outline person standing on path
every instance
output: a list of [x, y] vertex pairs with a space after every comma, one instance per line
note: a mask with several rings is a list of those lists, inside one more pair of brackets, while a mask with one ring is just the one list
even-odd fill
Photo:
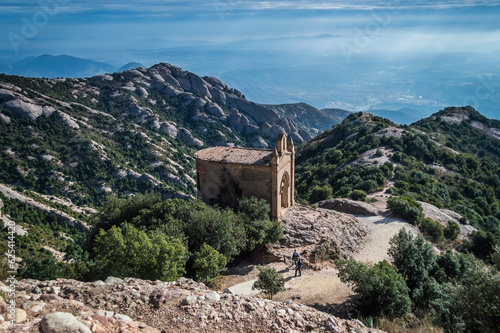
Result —
[[297, 271], [299, 274], [300, 277], [301, 275], [301, 270], [302, 264], [302, 260], [299, 258], [296, 264], [295, 275], [296, 278], [297, 276]]
[[298, 254], [297, 250], [294, 250], [292, 257], [292, 261], [293, 261], [295, 266], [297, 266], [297, 263], [300, 257], [299, 252]]

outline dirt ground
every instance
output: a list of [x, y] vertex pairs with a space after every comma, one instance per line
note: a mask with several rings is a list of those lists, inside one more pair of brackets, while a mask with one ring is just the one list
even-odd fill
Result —
[[[357, 298], [349, 286], [341, 282], [337, 275], [337, 271], [332, 262], [322, 262], [320, 270], [302, 269], [302, 276], [295, 277], [295, 270], [289, 263], [275, 262], [266, 265], [274, 268], [285, 277], [288, 289], [276, 295], [273, 300], [292, 300], [344, 318], [355, 316], [353, 309]], [[417, 232], [416, 228], [407, 223], [397, 219], [381, 216], [355, 216], [359, 221], [366, 226], [369, 231], [364, 248], [353, 257], [358, 261], [375, 263], [384, 260], [389, 260], [387, 253], [390, 238], [403, 227], [412, 232]], [[241, 262], [227, 269], [221, 285], [222, 289], [228, 287], [257, 278], [258, 272], [256, 264]], [[292, 255], [293, 249], [289, 250]]]

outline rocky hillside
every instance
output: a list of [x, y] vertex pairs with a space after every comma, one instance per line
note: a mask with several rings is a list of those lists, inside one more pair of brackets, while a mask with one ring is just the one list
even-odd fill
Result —
[[[132, 278], [121, 279], [109, 277], [106, 281], [98, 281], [90, 283], [60, 279], [53, 281], [22, 280], [17, 284], [15, 302], [15, 324], [11, 324], [9, 314], [9, 305], [0, 299], [0, 328], [2, 332], [31, 332], [35, 333], [90, 332], [96, 333], [141, 332], [147, 333], [176, 332], [301, 332], [307, 331], [320, 332], [377, 332], [378, 330], [368, 329], [361, 322], [344, 320], [332, 316], [309, 307], [292, 302], [275, 302], [257, 297], [241, 296], [235, 295], [229, 290], [218, 292], [207, 289], [205, 285], [183, 278], [175, 282], [146, 281]], [[0, 289], [6, 294], [10, 289], [3, 285]]]
[[268, 105], [269, 107], [276, 111], [279, 115], [284, 117], [288, 116], [293, 118], [300, 128], [310, 133], [315, 135], [319, 134], [323, 131], [330, 129], [332, 125], [341, 123], [351, 112], [340, 109], [323, 109], [319, 110], [305, 103], [297, 103], [293, 104]]
[[[365, 200], [368, 194], [383, 191], [387, 194], [409, 197], [420, 202], [430, 204], [440, 209], [448, 209], [452, 217], [458, 215], [461, 223], [471, 225], [487, 233], [491, 239], [500, 239], [500, 167], [500, 121], [487, 119], [471, 107], [450, 107], [408, 126], [399, 126], [386, 119], [361, 112], [350, 115], [340, 124], [311, 140], [298, 154], [296, 174], [298, 197], [313, 202], [335, 197]], [[446, 225], [448, 221], [437, 221]]]
[[[193, 152], [203, 147], [219, 145], [232, 146], [273, 147], [278, 133], [285, 132], [298, 144], [310, 139], [309, 124], [304, 117], [297, 117], [291, 106], [267, 106], [248, 101], [243, 94], [213, 77], [201, 77], [171, 65], [162, 63], [147, 69], [140, 68], [84, 79], [39, 79], [0, 75], [0, 183], [34, 191], [42, 194], [68, 198], [78, 205], [97, 206], [107, 194], [129, 194], [151, 190], [162, 193], [168, 197], [192, 197], [195, 193]], [[323, 123], [333, 124], [336, 119], [322, 119]], [[321, 114], [311, 107], [307, 115]]]

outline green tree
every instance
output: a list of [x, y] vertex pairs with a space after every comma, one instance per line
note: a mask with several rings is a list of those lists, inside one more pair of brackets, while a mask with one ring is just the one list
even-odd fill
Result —
[[238, 212], [242, 225], [245, 230], [246, 238], [247, 242], [246, 243], [245, 250], [250, 251], [259, 246], [269, 243], [276, 243], [283, 237], [283, 230], [280, 223], [277, 221], [272, 221], [269, 219], [270, 205], [263, 199], [258, 199], [254, 197], [250, 198], [242, 198], [238, 203]]
[[491, 255], [491, 260], [495, 268], [500, 272], [500, 245], [497, 245], [495, 248], [495, 249]]
[[258, 267], [259, 273], [257, 280], [252, 287], [252, 289], [258, 289], [264, 291], [267, 296], [272, 300], [273, 296], [282, 291], [285, 290], [285, 280], [283, 276], [274, 269], [272, 268], [261, 266], [263, 267]]
[[367, 194], [365, 191], [361, 190], [355, 190], [350, 193], [349, 193], [348, 197], [353, 200], [364, 201], [366, 201]]
[[469, 234], [469, 238], [468, 247], [474, 254], [480, 258], [487, 259], [493, 252], [495, 247], [496, 241], [493, 234], [489, 232], [485, 232], [480, 230], [478, 231], [474, 231]]
[[436, 260], [438, 270], [442, 271], [441, 278], [443, 277], [443, 272], [447, 279], [440, 282], [451, 281], [453, 282], [461, 280], [464, 275], [470, 267], [470, 262], [467, 256], [457, 253], [452, 252], [451, 250], [447, 250], [446, 252], [439, 255]]
[[364, 315], [384, 316], [393, 317], [404, 317], [411, 310], [411, 301], [409, 295], [409, 290], [402, 276], [396, 272], [393, 266], [384, 261], [372, 266], [362, 263], [357, 262], [351, 258], [347, 260], [337, 260], [336, 265], [339, 272], [339, 277], [343, 283], [350, 283], [354, 285], [353, 290], [362, 296], [363, 300], [361, 308]]
[[207, 207], [207, 209], [197, 210], [190, 212], [189, 219], [185, 225], [184, 232], [188, 238], [189, 248], [192, 251], [199, 251], [205, 242], [209, 245], [223, 255], [230, 261], [244, 249], [247, 242], [244, 227], [238, 221], [238, 217], [231, 209], [218, 209]]
[[420, 229], [422, 231], [427, 235], [429, 236], [432, 241], [436, 243], [437, 242], [441, 241], [443, 237], [443, 229], [441, 225], [437, 222], [436, 222], [429, 218], [425, 218], [421, 220]]
[[403, 277], [406, 281], [409, 288], [412, 290], [419, 286], [419, 284], [423, 283], [428, 276], [430, 271], [434, 267], [436, 260], [436, 256], [430, 243], [426, 242], [422, 235], [418, 235], [415, 239], [411, 233], [409, 233], [403, 228], [394, 236], [390, 240], [390, 247], [388, 251], [389, 256], [393, 259], [393, 262], [397, 270]]
[[35, 258], [28, 257], [24, 258], [18, 271], [20, 278], [28, 279], [45, 280], [55, 280], [55, 279], [63, 276], [63, 271], [61, 267], [54, 259], [50, 258], [46, 258], [41, 261]]
[[314, 185], [311, 190], [311, 192], [309, 196], [309, 202], [314, 203], [319, 201], [328, 199], [332, 197], [333, 191], [332, 187], [327, 184], [322, 186], [316, 185]]
[[192, 266], [195, 271], [195, 277], [197, 281], [202, 282], [206, 284], [211, 287], [214, 286], [214, 280], [219, 274], [220, 270], [226, 266], [227, 262], [226, 258], [216, 250], [209, 245], [204, 243], [200, 250], [193, 255], [193, 266]]
[[410, 198], [406, 197], [390, 197], [387, 202], [387, 206], [398, 216], [402, 218], [415, 225], [418, 225], [420, 221], [423, 217], [422, 208], [420, 204], [414, 200]]
[[180, 240], [166, 236], [158, 232], [151, 232], [150, 237], [143, 231], [141, 231], [128, 224], [124, 224], [122, 228], [114, 226], [107, 231], [101, 229], [96, 239], [94, 250], [96, 256], [96, 260], [102, 277], [110, 276], [125, 277], [134, 277], [152, 280], [174, 280], [185, 274], [185, 266], [187, 258], [187, 250]]
[[460, 233], [460, 227], [458, 223], [452, 220], [448, 220], [450, 221], [447, 221], [447, 225], [443, 230], [444, 236], [449, 239], [452, 240], [456, 240], [458, 236]]
[[491, 270], [486, 267], [478, 260], [470, 257], [471, 265], [460, 283], [452, 286], [447, 294], [450, 296], [447, 326], [450, 331], [481, 332], [497, 332], [500, 325], [500, 274]]

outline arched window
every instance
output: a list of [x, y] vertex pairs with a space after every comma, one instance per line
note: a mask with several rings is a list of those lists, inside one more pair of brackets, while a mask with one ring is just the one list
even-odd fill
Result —
[[281, 185], [280, 185], [281, 205], [282, 209], [290, 206], [290, 180], [289, 176], [287, 172], [285, 172], [282, 178]]

